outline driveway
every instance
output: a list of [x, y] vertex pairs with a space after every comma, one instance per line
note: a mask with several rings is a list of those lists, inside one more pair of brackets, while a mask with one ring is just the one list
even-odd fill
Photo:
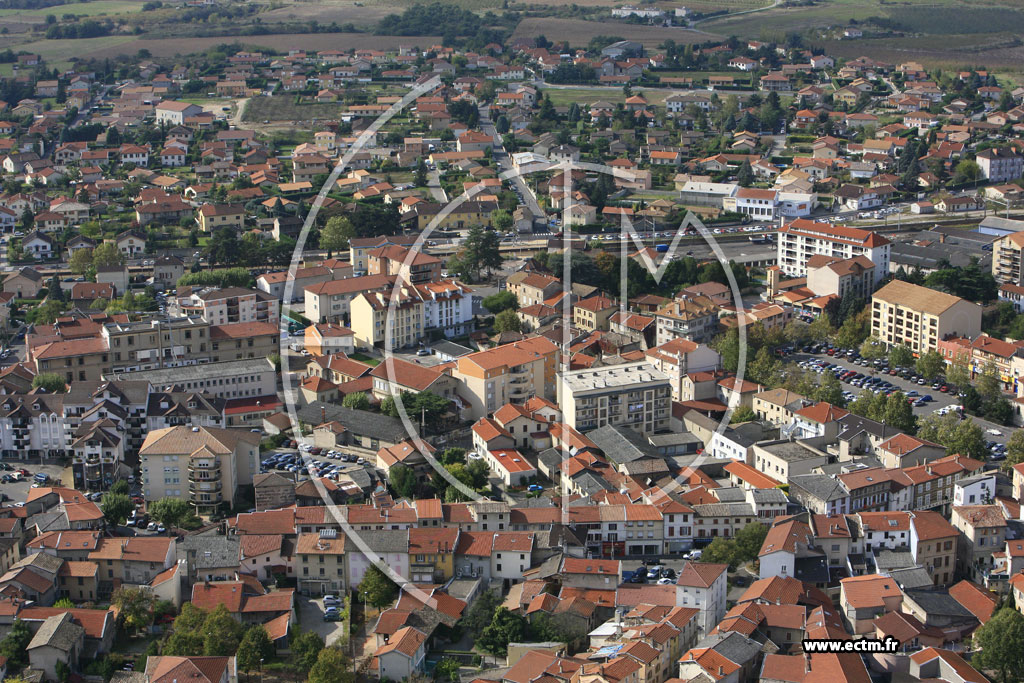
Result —
[[324, 639], [325, 643], [329, 646], [342, 635], [343, 627], [341, 622], [324, 621], [323, 616], [324, 611], [322, 598], [314, 600], [300, 595], [298, 599], [298, 617], [303, 629], [314, 631]]

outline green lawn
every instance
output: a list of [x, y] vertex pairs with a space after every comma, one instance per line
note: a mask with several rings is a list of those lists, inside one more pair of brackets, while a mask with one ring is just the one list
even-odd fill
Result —
[[99, 0], [95, 2], [84, 2], [45, 7], [36, 9], [0, 9], [0, 17], [17, 15], [19, 17], [44, 17], [48, 15], [54, 15], [59, 18], [66, 14], [73, 14], [77, 16], [90, 16], [127, 14], [141, 11], [142, 2], [127, 0]]
[[381, 360], [377, 358], [369, 356], [365, 354], [357, 352], [349, 355], [349, 358], [375, 367], [380, 364]]

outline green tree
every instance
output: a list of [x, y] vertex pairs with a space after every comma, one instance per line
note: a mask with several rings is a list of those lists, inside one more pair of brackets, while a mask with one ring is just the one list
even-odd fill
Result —
[[121, 494], [126, 494], [126, 495], [130, 493], [130, 488], [127, 480], [123, 479], [119, 479], [113, 483], [108, 492], [108, 493]]
[[[117, 607], [120, 617], [130, 633], [134, 633], [141, 629], [146, 627], [152, 622], [153, 614], [152, 610], [154, 602], [152, 595], [144, 590], [122, 587], [115, 591], [111, 598], [111, 604]], [[104, 498], [104, 505], [110, 496], [109, 492]]]
[[931, 350], [919, 356], [916, 363], [916, 369], [918, 373], [927, 379], [933, 379], [941, 375], [945, 368], [945, 360], [941, 353], [935, 350]]
[[237, 668], [243, 671], [250, 672], [258, 669], [263, 661], [269, 661], [274, 655], [274, 646], [266, 630], [263, 625], [257, 624], [246, 630], [239, 644], [237, 652]]
[[903, 392], [898, 391], [886, 398], [884, 410], [881, 421], [902, 431], [912, 434], [917, 431], [917, 419], [906, 396]]
[[494, 229], [499, 232], [506, 232], [512, 229], [513, 223], [513, 217], [508, 211], [501, 209], [497, 209], [491, 213], [491, 223]]
[[739, 185], [743, 187], [749, 187], [754, 181], [754, 175], [749, 160], [745, 160], [737, 172], [736, 180]]
[[397, 464], [391, 468], [389, 478], [392, 489], [399, 498], [415, 499], [418, 486], [416, 475], [411, 469], [401, 464]]
[[348, 248], [350, 240], [355, 236], [354, 229], [350, 220], [343, 216], [334, 216], [329, 218], [320, 232], [319, 244], [320, 248], [328, 252], [328, 258], [334, 252], [341, 251]]
[[354, 393], [347, 394], [342, 401], [342, 405], [347, 408], [358, 410], [368, 410], [370, 406], [370, 400], [365, 392], [352, 392]]
[[351, 671], [351, 662], [342, 649], [333, 646], [325, 648], [319, 652], [316, 662], [310, 669], [307, 678], [307, 683], [350, 683], [356, 679]]
[[238, 650], [243, 634], [243, 625], [231, 615], [224, 604], [220, 604], [208, 614], [201, 630], [203, 641], [203, 656], [234, 656]]
[[303, 630], [299, 627], [294, 627], [291, 641], [291, 658], [302, 672], [308, 672], [316, 662], [319, 654], [325, 647], [324, 640], [316, 632]]
[[66, 609], [72, 609], [76, 607], [75, 603], [69, 598], [63, 597], [54, 602], [53, 607], [57, 608]]
[[749, 380], [771, 388], [777, 387], [781, 383], [782, 363], [771, 349], [767, 347], [761, 347], [756, 353], [753, 360], [747, 367], [746, 373]]
[[975, 651], [972, 658], [972, 665], [979, 670], [989, 670], [997, 672], [1000, 683], [1007, 683], [1024, 680], [1024, 615], [1009, 606], [1005, 606], [994, 614], [988, 621], [973, 633], [973, 644]]
[[77, 275], [84, 275], [93, 263], [93, 250], [88, 248], [83, 248], [75, 251], [71, 256], [68, 263], [71, 272]]
[[747, 562], [755, 560], [757, 558], [768, 532], [768, 528], [765, 524], [755, 523], [744, 527], [737, 532], [734, 538], [737, 556], [741, 562]]
[[984, 401], [992, 401], [1002, 395], [1001, 381], [998, 369], [990, 360], [983, 368], [980, 374], [976, 376], [974, 384], [976, 390]]
[[959, 389], [967, 386], [970, 382], [970, 371], [964, 362], [957, 360], [948, 366], [946, 370], [946, 376], [947, 380]]
[[705, 562], [723, 564], [729, 565], [729, 570], [732, 571], [739, 565], [739, 559], [737, 556], [735, 544], [729, 540], [723, 537], [716, 537], [702, 552], [701, 562]]
[[498, 607], [494, 614], [490, 624], [484, 628], [479, 638], [476, 642], [478, 647], [491, 654], [498, 656], [506, 656], [509, 642], [522, 642], [527, 631], [527, 624], [524, 618], [511, 612], [504, 607]]
[[148, 506], [148, 512], [153, 519], [163, 524], [169, 528], [179, 526], [182, 520], [191, 514], [192, 510], [187, 500], [176, 498], [166, 497], [158, 500]]
[[515, 311], [510, 309], [506, 309], [495, 316], [494, 328], [496, 332], [522, 332], [522, 322]]
[[459, 675], [460, 663], [457, 659], [445, 658], [436, 664], [434, 672], [434, 679], [442, 682], [449, 681], [453, 683], [457, 683], [460, 679]]
[[7, 635], [0, 643], [0, 652], [7, 660], [7, 669], [11, 671], [16, 670], [27, 661], [27, 647], [33, 636], [33, 632], [26, 622], [16, 617]]
[[358, 585], [357, 592], [365, 595], [366, 602], [378, 609], [388, 606], [396, 599], [398, 592], [398, 587], [387, 574], [375, 565], [371, 565], [367, 570], [362, 580]]
[[101, 508], [106, 523], [113, 526], [119, 525], [124, 523], [134, 507], [128, 495], [108, 492], [102, 499]]
[[883, 342], [874, 337], [869, 337], [860, 345], [859, 352], [862, 357], [869, 360], [874, 360], [886, 357], [886, 348]]
[[32, 381], [32, 387], [41, 389], [52, 394], [64, 393], [67, 388], [64, 378], [58, 374], [48, 372], [37, 374]]
[[963, 454], [973, 458], [984, 460], [987, 453], [987, 449], [982, 429], [972, 420], [962, 420], [952, 412], [942, 416], [933, 414], [921, 421], [917, 434], [919, 438], [937, 443], [946, 447], [949, 453]]
[[414, 178], [414, 184], [418, 187], [426, 187], [428, 184], [428, 175], [426, 163], [423, 157], [421, 157], [417, 165]]
[[1024, 462], [1024, 430], [1018, 429], [1012, 432], [1007, 444], [1007, 457], [1003, 464], [1004, 469], [1010, 469], [1015, 465]]
[[896, 367], [910, 367], [914, 362], [914, 358], [912, 350], [906, 344], [894, 345], [890, 350], [888, 359], [891, 366]]
[[739, 424], [757, 419], [757, 415], [749, 406], [741, 405], [733, 411], [731, 419], [731, 424]]
[[190, 602], [186, 602], [182, 606], [181, 611], [174, 620], [171, 633], [164, 643], [160, 654], [176, 656], [200, 656], [203, 651], [203, 635], [201, 631], [208, 615], [207, 612], [197, 607]]
[[124, 264], [124, 256], [113, 242], [105, 242], [96, 246], [92, 251], [92, 265], [96, 268], [118, 266]]
[[855, 348], [861, 345], [864, 340], [868, 338], [871, 328], [870, 309], [866, 306], [861, 312], [844, 320], [835, 336], [835, 343], [844, 348]]
[[502, 604], [502, 599], [496, 592], [485, 589], [469, 607], [461, 623], [463, 630], [470, 635], [472, 641], [476, 641], [480, 634], [490, 623], [496, 610]]
[[26, 321], [36, 324], [52, 324], [68, 310], [68, 306], [65, 302], [56, 300], [48, 300], [35, 308], [30, 310], [26, 316]]
[[518, 300], [513, 292], [507, 290], [503, 290], [482, 299], [481, 303], [490, 313], [495, 315], [505, 310], [518, 308]]
[[843, 396], [843, 389], [837, 377], [832, 372], [824, 372], [820, 377], [813, 395], [815, 400], [829, 403], [838, 406], [845, 406], [846, 402]]

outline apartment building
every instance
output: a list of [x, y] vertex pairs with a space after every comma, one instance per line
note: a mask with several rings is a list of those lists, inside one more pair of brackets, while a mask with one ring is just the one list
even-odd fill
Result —
[[31, 394], [7, 394], [0, 396], [0, 455], [5, 460], [24, 460], [29, 458], [58, 457], [65, 455], [68, 445], [63, 406], [63, 395]]
[[416, 235], [408, 236], [397, 235], [399, 236], [387, 236], [364, 238], [353, 238], [350, 242], [349, 247], [350, 263], [355, 275], [359, 276], [368, 274], [368, 253], [385, 246], [394, 245], [406, 247], [412, 247], [418, 239]]
[[396, 281], [394, 277], [386, 275], [366, 275], [347, 279], [330, 281], [306, 287], [304, 296], [305, 316], [316, 323], [340, 323], [347, 326], [349, 319], [351, 302], [358, 294], [389, 291]]
[[[118, 387], [126, 384], [126, 380], [161, 387], [176, 387], [182, 391], [205, 393], [228, 399], [275, 395], [278, 375], [274, 368], [274, 364], [264, 357], [169, 368], [160, 368], [123, 374], [109, 373], [105, 378], [118, 380]], [[76, 387], [72, 385], [72, 395]]]
[[345, 536], [336, 529], [323, 529], [316, 533], [300, 533], [295, 543], [296, 575], [299, 592], [306, 596], [339, 595], [347, 592], [347, 570], [345, 548]]
[[192, 292], [184, 297], [175, 297], [171, 307], [172, 314], [182, 316], [197, 315], [212, 325], [255, 322], [267, 322], [275, 325], [279, 324], [280, 308], [280, 301], [266, 292], [239, 287], [211, 288]]
[[472, 300], [472, 289], [453, 279], [415, 285], [413, 289], [423, 303], [423, 320], [424, 330], [440, 330], [447, 336], [458, 336], [472, 331], [474, 318]]
[[719, 307], [711, 298], [703, 295], [682, 295], [654, 313], [656, 324], [656, 344], [660, 346], [675, 339], [681, 338], [696, 342], [708, 341], [718, 333], [719, 329], [718, 315]]
[[980, 169], [982, 178], [992, 183], [1007, 182], [1020, 178], [1024, 172], [1024, 157], [1015, 149], [1011, 147], [997, 148], [993, 147], [977, 152], [976, 161]]
[[950, 522], [961, 533], [957, 550], [956, 571], [958, 575], [965, 577], [978, 584], [987, 586], [989, 577], [996, 565], [993, 554], [1005, 548], [1007, 522], [999, 505], [967, 505], [953, 507]]
[[793, 277], [808, 276], [807, 264], [812, 257], [819, 254], [844, 259], [864, 256], [874, 264], [874, 287], [889, 274], [891, 243], [886, 237], [872, 231], [816, 222], [808, 219], [796, 219], [778, 230], [777, 263], [783, 272]]
[[267, 358], [270, 354], [280, 352], [280, 331], [277, 325], [266, 322], [251, 322], [210, 326], [210, 347], [209, 362], [216, 363], [247, 359]]
[[684, 378], [691, 373], [714, 371], [721, 366], [721, 356], [711, 347], [681, 338], [677, 338], [646, 351], [646, 359], [656, 369], [668, 376], [671, 383], [673, 399], [682, 401], [683, 392], [682, 383]]
[[816, 254], [807, 260], [807, 287], [817, 296], [835, 295], [841, 298], [847, 295], [863, 299], [867, 298], [873, 291], [875, 282], [875, 266], [865, 255], [846, 259], [822, 254]]
[[197, 315], [163, 320], [156, 319], [139, 321], [106, 323], [101, 332], [102, 340], [109, 351], [109, 361], [104, 363], [104, 371], [121, 372], [187, 365], [210, 359], [210, 324]]
[[148, 433], [139, 453], [141, 466], [143, 491], [147, 500], [156, 500], [169, 496], [188, 500], [198, 513], [211, 514], [223, 506], [233, 507], [240, 486], [251, 485], [253, 476], [259, 472], [259, 447], [260, 435], [246, 431], [201, 427], [175, 426]]
[[1024, 280], [1024, 270], [1022, 270], [1022, 251], [1024, 251], [1024, 231], [1010, 233], [999, 238], [992, 243], [992, 274], [998, 283], [1020, 285]]
[[582, 331], [589, 332], [600, 330], [608, 330], [610, 317], [619, 310], [615, 301], [607, 297], [599, 295], [587, 298], [576, 302], [573, 306], [573, 324]]
[[584, 432], [608, 425], [629, 427], [646, 434], [667, 431], [670, 417], [672, 388], [668, 376], [644, 361], [580, 370], [562, 371], [558, 385], [558, 404], [562, 408], [565, 423], [579, 431]]
[[466, 390], [462, 395], [468, 401], [471, 418], [475, 420], [492, 413], [507, 403], [522, 403], [535, 396], [547, 397], [554, 389], [553, 371], [556, 361], [557, 347], [545, 338], [538, 337], [458, 357], [453, 375], [464, 384]]
[[917, 511], [910, 513], [910, 549], [916, 563], [926, 569], [935, 586], [947, 586], [954, 580], [959, 532], [937, 511]]
[[519, 272], [511, 275], [506, 281], [506, 289], [514, 294], [517, 298], [520, 309], [535, 305], [543, 304], [562, 292], [563, 286], [560, 280], [551, 276], [539, 273], [529, 272]]
[[419, 296], [402, 286], [398, 291], [360, 293], [353, 298], [350, 304], [351, 327], [356, 346], [360, 348], [388, 347], [399, 348], [413, 346], [424, 339], [424, 305]]
[[873, 294], [871, 327], [872, 335], [890, 346], [904, 344], [917, 354], [937, 349], [938, 342], [951, 336], [976, 337], [981, 331], [981, 306], [949, 294], [895, 279]]
[[367, 266], [369, 275], [383, 275], [400, 276], [403, 281], [415, 284], [421, 284], [436, 281], [441, 278], [442, 263], [439, 258], [407, 247], [396, 245], [387, 245], [367, 252]]

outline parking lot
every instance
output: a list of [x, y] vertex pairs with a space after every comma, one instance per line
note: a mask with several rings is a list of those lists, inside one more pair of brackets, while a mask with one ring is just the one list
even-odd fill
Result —
[[343, 624], [339, 621], [324, 621], [324, 606], [322, 598], [314, 599], [299, 595], [297, 599], [298, 603], [298, 616], [304, 630], [312, 630], [323, 638], [328, 647], [343, 634]]
[[353, 470], [374, 467], [360, 456], [336, 450], [327, 450], [303, 445], [303, 453], [293, 448], [282, 448], [266, 455], [261, 462], [261, 472], [275, 471], [282, 474], [293, 474], [297, 481], [303, 481], [313, 474], [319, 477], [325, 477], [336, 479], [336, 476]]
[[[931, 396], [932, 400], [920, 405], [915, 405], [912, 410], [919, 420], [951, 406], [960, 406], [959, 397], [951, 390], [944, 392], [934, 388], [934, 382], [921, 383], [904, 377], [898, 374], [891, 375], [870, 363], [866, 366], [856, 364], [850, 358], [838, 358], [822, 353], [806, 353], [798, 350], [786, 359], [797, 363], [808, 362], [827, 363], [838, 366], [845, 372], [851, 371], [862, 374], [866, 377], [876, 377], [887, 382], [910, 397], [923, 396]], [[985, 440], [1004, 445], [1009, 438], [1012, 429], [977, 417], [970, 416], [985, 432]], [[840, 380], [849, 401], [856, 397], [864, 388], [853, 385], [847, 380]]]
[[[53, 485], [58, 481], [66, 485], [72, 485], [70, 480], [65, 481], [65, 477], [70, 475], [70, 471], [57, 464], [43, 464], [21, 463], [16, 461], [6, 463], [16, 470], [21, 468], [30, 473], [20, 481], [5, 483], [0, 482], [0, 494], [6, 495], [10, 503], [24, 502], [34, 481], [33, 477], [40, 472], [49, 475], [49, 481], [47, 485]], [[9, 475], [11, 471], [7, 470], [0, 474]]]

